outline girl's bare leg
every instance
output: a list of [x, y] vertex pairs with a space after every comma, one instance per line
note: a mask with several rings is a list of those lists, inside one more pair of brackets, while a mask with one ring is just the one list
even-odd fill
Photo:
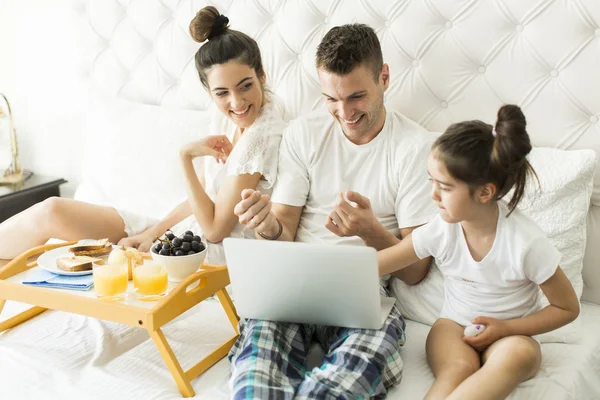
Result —
[[43, 244], [50, 238], [69, 240], [109, 238], [111, 242], [116, 243], [122, 238], [126, 236], [124, 222], [114, 208], [100, 206], [74, 200], [55, 197], [52, 197], [41, 202], [1, 223], [0, 228], [0, 259], [11, 259], [31, 248]]
[[466, 379], [477, 371], [481, 366], [479, 353], [463, 341], [463, 336], [464, 328], [458, 324], [448, 319], [438, 319], [433, 326], [429, 333], [426, 343], [426, 350], [428, 362], [436, 378], [434, 383], [426, 395], [425, 399], [444, 399], [451, 393]]
[[481, 369], [463, 382], [447, 399], [505, 399], [515, 389], [518, 384], [535, 376], [540, 367], [542, 358], [540, 344], [530, 337], [522, 336], [511, 336], [500, 339], [483, 352], [482, 357], [483, 365]]

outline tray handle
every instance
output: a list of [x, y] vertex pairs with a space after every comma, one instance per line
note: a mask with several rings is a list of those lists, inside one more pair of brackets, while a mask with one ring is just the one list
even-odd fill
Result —
[[0, 279], [4, 279], [13, 276], [37, 265], [37, 261], [27, 262], [29, 258], [39, 255], [47, 251], [57, 248], [70, 245], [77, 243], [77, 241], [70, 241], [68, 242], [41, 245], [28, 250], [15, 258], [3, 267], [0, 270]]

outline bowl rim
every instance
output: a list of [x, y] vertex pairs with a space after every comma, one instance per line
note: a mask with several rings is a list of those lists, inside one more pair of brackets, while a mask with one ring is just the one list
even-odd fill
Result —
[[205, 246], [203, 250], [194, 254], [190, 255], [189, 254], [182, 256], [161, 255], [155, 252], [154, 252], [152, 248], [151, 247], [149, 252], [152, 256], [165, 257], [171, 259], [171, 258], [176, 259], [183, 259], [189, 257], [191, 257], [190, 258], [195, 256], [200, 255], [206, 252], [208, 248], [205, 244], [204, 246]]

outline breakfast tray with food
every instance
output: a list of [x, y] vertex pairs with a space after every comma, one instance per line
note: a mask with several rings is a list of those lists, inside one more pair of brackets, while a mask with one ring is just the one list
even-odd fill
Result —
[[[49, 309], [70, 312], [91, 317], [125, 324], [147, 330], [175, 380], [180, 391], [184, 397], [193, 397], [195, 394], [190, 382], [224, 357], [228, 352], [238, 336], [237, 325], [239, 320], [232, 302], [225, 288], [229, 283], [229, 276], [226, 267], [203, 264], [201, 269], [184, 278], [179, 282], [169, 282], [167, 294], [153, 302], [140, 300], [130, 292], [122, 301], [107, 301], [97, 296], [94, 290], [73, 291], [23, 284], [31, 274], [43, 271], [38, 265], [39, 260], [51, 253], [55, 254], [52, 258], [57, 267], [66, 272], [91, 273], [90, 266], [100, 266], [108, 261], [103, 259], [114, 253], [113, 258], [125, 257], [129, 265], [129, 276], [131, 280], [131, 266], [148, 256], [133, 249], [115, 249], [109, 242], [95, 243], [69, 242], [57, 244], [48, 244], [31, 249], [16, 258], [0, 269], [0, 314], [6, 301], [11, 300], [33, 305], [33, 307], [0, 323], [0, 333], [20, 324], [36, 316]], [[233, 327], [234, 335], [187, 371], [183, 370], [173, 351], [161, 329], [165, 325], [197, 304], [216, 294]], [[129, 289], [133, 286], [132, 282], [127, 282]]]

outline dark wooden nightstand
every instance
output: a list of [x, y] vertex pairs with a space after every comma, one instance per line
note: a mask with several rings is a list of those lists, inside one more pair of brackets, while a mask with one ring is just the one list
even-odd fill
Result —
[[68, 182], [61, 178], [56, 178], [33, 175], [21, 183], [14, 185], [6, 185], [0, 186], [0, 222], [1, 222], [39, 202], [53, 196], [60, 196], [59, 185]]

